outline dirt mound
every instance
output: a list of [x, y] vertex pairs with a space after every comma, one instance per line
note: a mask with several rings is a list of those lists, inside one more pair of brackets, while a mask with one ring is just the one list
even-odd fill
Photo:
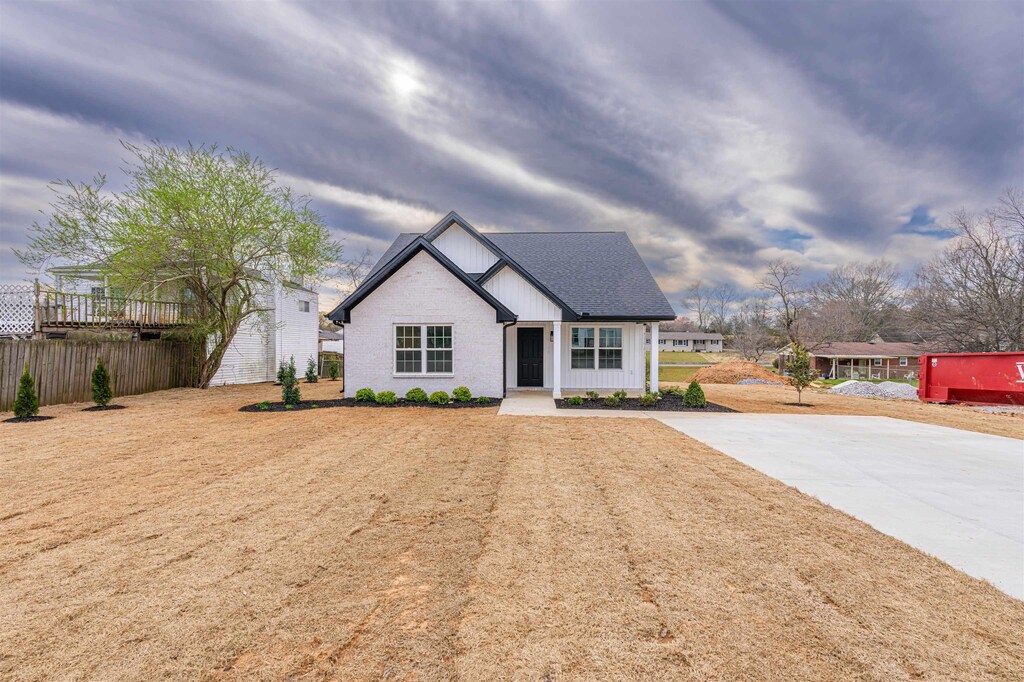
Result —
[[734, 384], [745, 379], [759, 379], [775, 383], [789, 383], [789, 380], [754, 362], [738, 360], [731, 360], [698, 370], [692, 378], [702, 384], [706, 383], [713, 384]]

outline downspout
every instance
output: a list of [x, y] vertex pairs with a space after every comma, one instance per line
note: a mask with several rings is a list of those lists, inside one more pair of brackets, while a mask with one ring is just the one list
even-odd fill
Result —
[[507, 396], [507, 329], [517, 323], [517, 320], [513, 320], [515, 321], [503, 323], [502, 338], [503, 336], [503, 354], [501, 371], [502, 373], [503, 383], [502, 398], [508, 397]]

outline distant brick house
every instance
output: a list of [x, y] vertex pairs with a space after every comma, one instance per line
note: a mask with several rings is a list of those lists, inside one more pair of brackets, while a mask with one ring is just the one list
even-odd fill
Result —
[[[858, 379], [913, 379], [919, 376], [919, 355], [935, 350], [929, 344], [909, 342], [887, 342], [877, 338], [867, 342], [838, 342], [827, 344], [810, 351], [812, 358], [812, 366], [821, 378]], [[786, 364], [793, 357], [789, 346], [779, 352], [779, 371], [785, 372]]]

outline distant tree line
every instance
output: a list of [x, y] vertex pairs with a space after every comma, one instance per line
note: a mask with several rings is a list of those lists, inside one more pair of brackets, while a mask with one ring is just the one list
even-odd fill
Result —
[[904, 278], [894, 264], [883, 259], [843, 264], [818, 280], [809, 282], [797, 264], [784, 258], [770, 262], [754, 296], [744, 300], [734, 285], [694, 282], [688, 289], [682, 303], [697, 319], [681, 318], [669, 327], [723, 333], [730, 347], [756, 361], [773, 349], [794, 342], [812, 350], [835, 341], [868, 341], [876, 337], [925, 341], [944, 351], [991, 351], [1024, 349], [1024, 194], [1018, 189], [1007, 189], [994, 207], [977, 214], [962, 210], [952, 215], [947, 227], [954, 234], [942, 251], [918, 269], [913, 278]]

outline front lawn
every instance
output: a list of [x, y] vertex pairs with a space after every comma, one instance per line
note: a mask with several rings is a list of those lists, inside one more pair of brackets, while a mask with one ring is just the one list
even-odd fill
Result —
[[[42, 408], [52, 421], [0, 425], [0, 679], [206, 679], [470, 680], [715, 679], [779, 680], [1017, 679], [1024, 664], [1024, 603], [652, 420], [506, 417], [495, 410], [321, 409], [255, 415], [237, 411], [243, 405], [281, 399], [278, 387], [256, 385], [167, 391], [119, 399], [128, 410], [83, 413], [80, 405]], [[302, 386], [303, 398], [326, 401], [339, 395], [336, 381]]]
[[680, 384], [690, 382], [693, 376], [701, 367], [687, 367], [669, 366], [659, 365], [659, 381], [662, 382], [676, 383]]

